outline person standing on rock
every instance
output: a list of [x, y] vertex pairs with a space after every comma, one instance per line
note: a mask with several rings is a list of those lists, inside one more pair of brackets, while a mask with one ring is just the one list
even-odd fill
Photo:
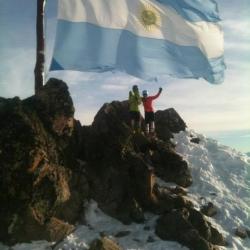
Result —
[[133, 131], [134, 132], [139, 131], [141, 126], [141, 117], [139, 109], [139, 106], [141, 103], [142, 102], [141, 99], [139, 92], [138, 86], [136, 85], [135, 84], [132, 88], [132, 91], [129, 92], [129, 109], [130, 115], [131, 127]]
[[157, 94], [153, 96], [149, 96], [147, 90], [143, 90], [142, 95], [143, 96], [142, 99], [143, 104], [145, 113], [145, 125], [146, 123], [145, 131], [146, 135], [154, 135], [155, 133], [155, 125], [154, 121], [155, 121], [153, 105], [153, 100], [154, 100], [159, 97], [162, 91], [162, 88], [160, 87], [158, 92]]

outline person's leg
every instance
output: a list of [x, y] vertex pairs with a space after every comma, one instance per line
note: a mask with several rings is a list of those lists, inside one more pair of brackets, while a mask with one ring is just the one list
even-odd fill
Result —
[[134, 130], [135, 128], [135, 120], [133, 119], [131, 119], [131, 129]]
[[141, 117], [139, 112], [138, 126], [138, 129], [140, 133], [141, 131]]
[[145, 112], [145, 135], [149, 135], [149, 129], [150, 125], [149, 118], [149, 113], [147, 112]]
[[139, 132], [140, 128], [140, 113], [138, 112], [136, 112], [136, 131]]
[[135, 128], [135, 116], [134, 111], [130, 111], [129, 115], [130, 113], [130, 120], [131, 128], [134, 132]]
[[150, 129], [149, 127], [150, 131], [150, 134], [153, 135], [155, 134], [155, 124], [154, 119], [155, 121], [154, 116], [154, 112], [150, 112], [149, 118], [150, 122]]
[[149, 135], [149, 123], [146, 123], [145, 130], [145, 134], [148, 135]]
[[140, 121], [137, 121], [136, 124], [136, 128], [135, 129], [137, 133], [140, 133], [141, 131], [141, 125]]
[[137, 133], [141, 132], [141, 119], [140, 112], [136, 112], [136, 118], [135, 116], [136, 120], [135, 118], [136, 126], [136, 132], [139, 132]]
[[150, 126], [149, 130], [150, 128], [150, 133], [152, 133], [152, 135], [155, 131], [155, 125], [154, 121], [152, 121], [150, 122]]

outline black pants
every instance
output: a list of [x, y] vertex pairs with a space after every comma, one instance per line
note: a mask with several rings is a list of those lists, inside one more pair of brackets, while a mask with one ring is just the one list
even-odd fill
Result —
[[154, 112], [145, 112], [145, 123], [148, 124], [155, 121]]
[[139, 122], [140, 120], [140, 112], [138, 111], [130, 111], [130, 118], [131, 120], [135, 120], [135, 122]]

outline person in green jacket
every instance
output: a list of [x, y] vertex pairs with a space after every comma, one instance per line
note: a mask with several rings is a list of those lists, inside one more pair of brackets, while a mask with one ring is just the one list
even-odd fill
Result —
[[131, 128], [132, 128], [134, 132], [140, 130], [141, 122], [141, 117], [139, 109], [139, 106], [142, 102], [139, 92], [138, 86], [136, 85], [135, 84], [132, 88], [132, 91], [129, 92], [129, 110], [130, 114]]

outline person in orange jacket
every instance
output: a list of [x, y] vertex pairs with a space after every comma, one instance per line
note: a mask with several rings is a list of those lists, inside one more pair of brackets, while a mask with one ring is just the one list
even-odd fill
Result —
[[155, 122], [153, 104], [153, 100], [154, 100], [159, 97], [162, 91], [162, 88], [160, 87], [158, 92], [157, 94], [153, 96], [149, 96], [147, 90], [143, 90], [142, 95], [143, 96], [142, 99], [143, 104], [145, 113], [145, 117], [146, 129], [145, 133], [148, 134], [154, 135], [155, 131]]

